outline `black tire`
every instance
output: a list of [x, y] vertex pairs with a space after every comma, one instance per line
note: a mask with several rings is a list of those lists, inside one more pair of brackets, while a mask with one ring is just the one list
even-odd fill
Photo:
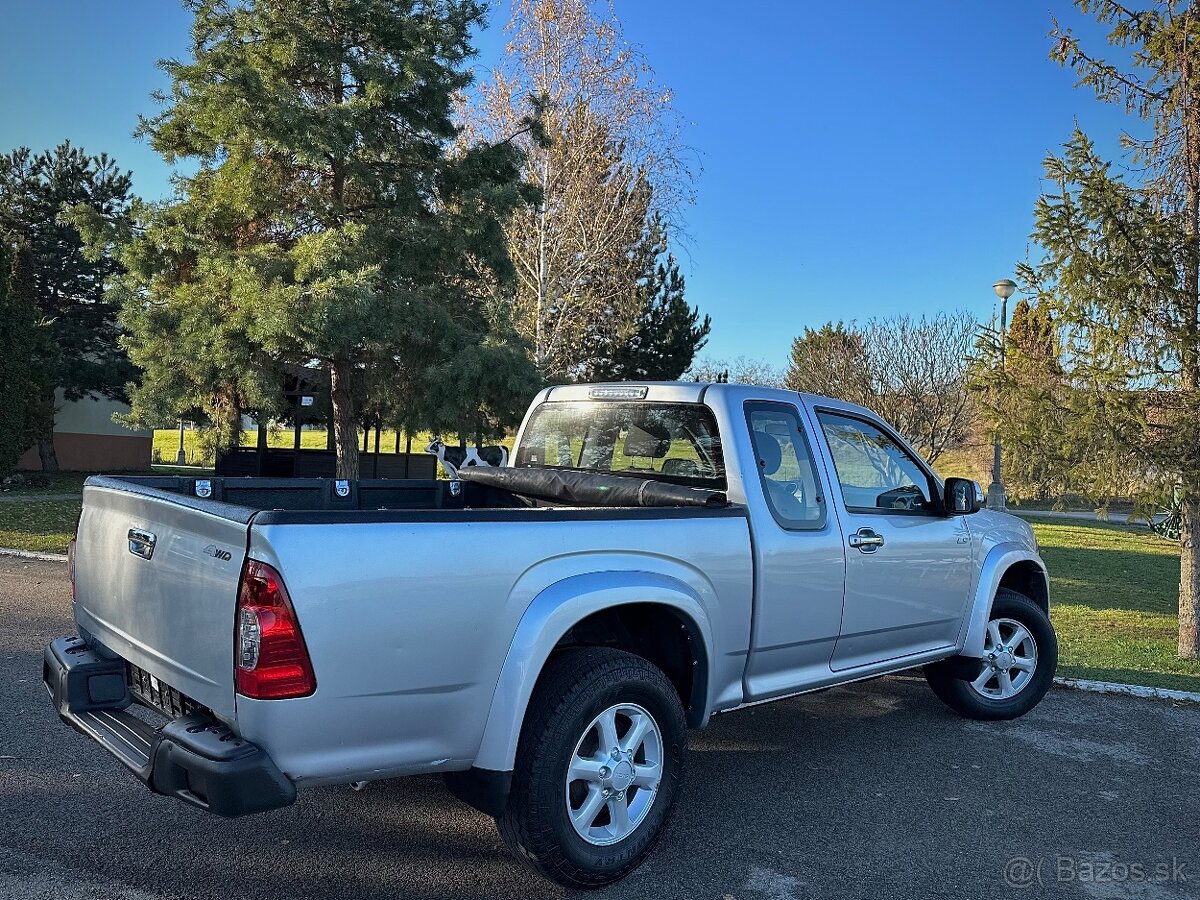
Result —
[[1036, 642], [1037, 660], [1032, 677], [1015, 696], [1005, 699], [991, 699], [983, 696], [971, 686], [971, 679], [982, 672], [983, 661], [957, 657], [924, 667], [924, 674], [935, 695], [960, 716], [985, 721], [1007, 720], [1022, 716], [1038, 704], [1051, 686], [1058, 659], [1058, 646], [1055, 631], [1046, 613], [1030, 597], [1002, 587], [994, 600], [989, 620], [1000, 618], [1015, 620], [1027, 628]]
[[[670, 818], [683, 775], [686, 734], [685, 713], [674, 686], [659, 669], [641, 657], [608, 647], [569, 648], [552, 657], [538, 682], [525, 717], [507, 806], [497, 822], [500, 834], [515, 856], [530, 869], [564, 886], [579, 889], [595, 889], [617, 881], [637, 867], [653, 849]], [[651, 714], [661, 733], [663, 759], [662, 776], [652, 803], [639, 825], [624, 839], [602, 847], [588, 842], [574, 829], [567, 812], [566, 767], [588, 725], [602, 712], [619, 703], [635, 703]]]

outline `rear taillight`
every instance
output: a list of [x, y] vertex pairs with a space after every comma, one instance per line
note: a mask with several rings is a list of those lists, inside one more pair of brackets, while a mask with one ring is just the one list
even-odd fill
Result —
[[316, 688], [315, 676], [292, 603], [279, 573], [268, 564], [248, 559], [243, 569], [235, 621], [235, 676], [237, 693], [256, 699], [279, 699], [301, 697], [312, 694]]
[[67, 554], [67, 564], [71, 593], [72, 602], [76, 600], [76, 585], [75, 568], [76, 546], [77, 540], [73, 537], [68, 545]]

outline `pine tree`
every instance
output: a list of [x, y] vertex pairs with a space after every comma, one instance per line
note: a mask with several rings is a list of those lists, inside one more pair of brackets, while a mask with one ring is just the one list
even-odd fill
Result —
[[1030, 304], [1024, 297], [1014, 307], [1001, 361], [999, 335], [993, 331], [981, 338], [970, 375], [982, 415], [992, 430], [1001, 429], [1004, 454], [1004, 480], [1010, 496], [1049, 499], [1077, 488], [1095, 462], [1089, 447], [1077, 439], [1063, 440], [1063, 436], [1072, 432], [1069, 420], [1078, 401], [1061, 365], [1062, 349], [1052, 311], [1047, 303]]
[[674, 258], [668, 251], [665, 229], [660, 218], [654, 216], [637, 246], [629, 254], [636, 277], [630, 281], [634, 305], [640, 310], [631, 323], [625, 323], [615, 313], [599, 320], [579, 349], [581, 381], [629, 380], [676, 380], [689, 369], [711, 330], [711, 317], [700, 318], [699, 311], [688, 304], [685, 298], [685, 281]]
[[488, 378], [531, 386], [534, 377], [519, 347], [497, 331], [503, 321], [484, 300], [513, 275], [500, 222], [535, 195], [519, 178], [522, 154], [510, 140], [453, 149], [459, 131], [452, 119], [452, 100], [470, 84], [470, 31], [482, 24], [483, 6], [474, 0], [343, 0], [298, 4], [282, 0], [187, 0], [194, 15], [190, 61], [162, 63], [173, 84], [162, 114], [143, 122], [141, 130], [166, 160], [191, 159], [199, 165], [195, 175], [179, 179], [180, 198], [147, 213], [142, 229], [126, 246], [131, 272], [126, 305], [131, 347], [144, 359], [176, 340], [178, 357], [197, 361], [178, 388], [171, 373], [150, 370], [135, 402], [157, 394], [180, 408], [209, 380], [212, 403], [229, 412], [256, 393], [265, 403], [276, 365], [319, 365], [329, 374], [338, 477], [358, 476], [358, 431], [365, 397], [402, 384], [412, 392], [402, 400], [412, 417], [428, 422], [469, 421], [482, 415], [473, 393]]
[[30, 262], [28, 249], [11, 236], [0, 233], [0, 394], [5, 400], [0, 406], [0, 475], [11, 470], [30, 443], [29, 412], [40, 397], [41, 385], [35, 375], [48, 346], [48, 328], [38, 321], [32, 301], [29, 276]]
[[711, 329], [711, 319], [706, 314], [701, 321], [699, 311], [688, 304], [684, 296], [685, 281], [673, 256], [669, 256], [656, 266], [652, 290], [647, 291], [648, 300], [635, 324], [635, 330], [629, 341], [620, 347], [615, 355], [614, 377], [624, 379], [657, 380], [675, 380], [690, 368], [698, 352], [704, 347]]
[[1039, 303], [1048, 304], [1063, 332], [1065, 375], [1076, 389], [1064, 439], [1088, 448], [1091, 489], [1140, 487], [1143, 508], [1181, 496], [1181, 566], [1178, 645], [1181, 657], [1200, 658], [1200, 117], [1200, 14], [1191, 3], [1162, 3], [1141, 11], [1109, 0], [1076, 0], [1079, 8], [1110, 27], [1109, 42], [1128, 63], [1126, 70], [1090, 53], [1069, 30], [1058, 30], [1051, 57], [1074, 70], [1081, 85], [1092, 88], [1101, 101], [1118, 103], [1148, 125], [1149, 138], [1122, 137], [1141, 166], [1121, 175], [1098, 154], [1092, 141], [1078, 127], [1061, 154], [1045, 159], [1048, 190], [1036, 203], [1034, 238], [1044, 251], [1041, 261], [1022, 266], [1019, 274]]
[[33, 440], [37, 443], [43, 470], [52, 471], [58, 468], [53, 441], [57, 390], [70, 402], [97, 395], [124, 400], [126, 387], [136, 374], [119, 343], [117, 307], [105, 293], [105, 284], [120, 270], [116, 259], [109, 253], [87, 254], [82, 237], [65, 214], [73, 208], [83, 208], [116, 224], [129, 216], [131, 179], [107, 155], [91, 156], [65, 142], [52, 151], [36, 154], [24, 147], [0, 157], [0, 232], [9, 234], [25, 245], [23, 270], [37, 318], [47, 322], [46, 342], [34, 372], [39, 383], [26, 411]]

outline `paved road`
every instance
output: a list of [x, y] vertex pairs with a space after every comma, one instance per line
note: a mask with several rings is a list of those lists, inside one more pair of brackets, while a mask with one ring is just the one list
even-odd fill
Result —
[[[693, 738], [687, 787], [674, 824], [650, 862], [623, 883], [593, 896], [619, 898], [782, 900], [813, 897], [916, 898], [1078, 897], [1105, 900], [1200, 897], [1200, 708], [1056, 690], [1021, 722], [988, 726], [956, 720], [916, 679], [888, 678], [726, 716]], [[69, 628], [67, 590], [60, 565], [0, 558], [0, 781], [0, 898], [288, 898], [538, 898], [564, 895], [511, 862], [488, 819], [455, 802], [434, 778], [372, 784], [363, 794], [340, 788], [313, 789], [291, 808], [264, 816], [225, 822], [149, 793], [89, 741], [62, 726], [51, 713], [40, 680], [40, 647]], [[1038, 879], [1042, 884], [1026, 890], [1005, 883]]]

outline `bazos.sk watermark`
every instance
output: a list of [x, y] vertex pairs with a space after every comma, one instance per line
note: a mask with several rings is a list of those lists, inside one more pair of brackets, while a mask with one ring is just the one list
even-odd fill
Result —
[[1110, 854], [1057, 854], [1052, 856], [1025, 857], [1021, 856], [1011, 858], [1005, 864], [1003, 874], [1005, 884], [1016, 889], [1066, 883], [1181, 884], [1189, 882], [1187, 862], [1176, 857], [1156, 860], [1124, 860]]

